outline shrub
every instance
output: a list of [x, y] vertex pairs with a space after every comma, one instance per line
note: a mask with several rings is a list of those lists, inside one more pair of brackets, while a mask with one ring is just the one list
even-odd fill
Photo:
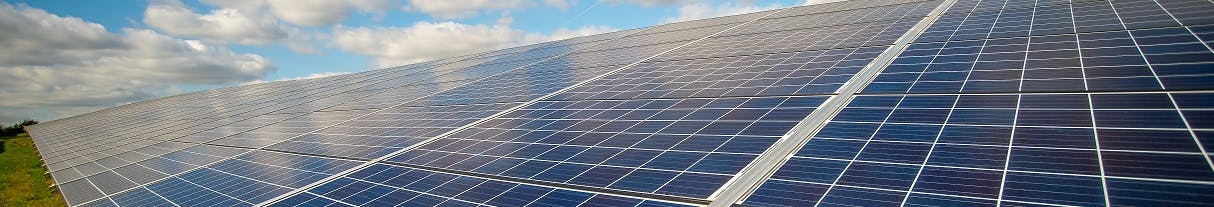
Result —
[[3, 129], [0, 129], [0, 135], [5, 136], [15, 136], [21, 133], [22, 133], [26, 132], [24, 128], [26, 126], [37, 124], [38, 122], [34, 120], [26, 120], [21, 122], [20, 122], [8, 127], [4, 127]]

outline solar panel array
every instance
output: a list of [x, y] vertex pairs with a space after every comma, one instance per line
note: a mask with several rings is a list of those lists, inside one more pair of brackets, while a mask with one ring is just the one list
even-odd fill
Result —
[[128, 104], [29, 127], [49, 172], [70, 206], [730, 206], [806, 206], [829, 205], [890, 206], [1102, 206], [1198, 206], [1214, 204], [1214, 161], [1206, 150], [1214, 133], [1214, 80], [1214, 2], [1203, 0], [851, 0], [655, 26], [516, 47], [378, 70], [315, 79], [275, 82], [208, 90]]

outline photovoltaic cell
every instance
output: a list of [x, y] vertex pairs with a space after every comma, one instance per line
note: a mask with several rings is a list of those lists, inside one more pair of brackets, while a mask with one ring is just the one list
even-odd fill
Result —
[[290, 199], [312, 199], [302, 203], [289, 203], [281, 202], [272, 206], [293, 206], [297, 204], [326, 203], [339, 200], [346, 204], [374, 206], [393, 205], [443, 206], [667, 206], [671, 207], [688, 205], [586, 192], [552, 188], [497, 180], [492, 180], [383, 164], [377, 164], [343, 178], [325, 184], [312, 189], [306, 194]]
[[256, 129], [228, 136], [215, 140], [209, 142], [209, 144], [240, 147], [258, 148], [263, 147], [305, 134], [320, 128], [337, 124], [369, 112], [370, 111], [347, 111], [317, 112], [304, 115], [282, 121]]
[[767, 98], [731, 98], [709, 99], [608, 101], [545, 101], [489, 121], [388, 159], [391, 162], [577, 185], [702, 198], [720, 186], [696, 186], [698, 182], [722, 183], [759, 153], [795, 124], [800, 115], [807, 114], [823, 101], [826, 97], [771, 97]]
[[[233, 158], [217, 162], [211, 160], [187, 163], [200, 167], [194, 170], [179, 172], [161, 172], [167, 174], [176, 174], [152, 183], [140, 184], [138, 188], [133, 183], [117, 192], [106, 192], [107, 195], [112, 195], [112, 201], [120, 206], [136, 206], [151, 203], [166, 203], [171, 201], [178, 205], [209, 205], [217, 203], [231, 205], [248, 205], [255, 204], [326, 177], [359, 164], [359, 162], [272, 152], [248, 151]], [[111, 202], [103, 199], [93, 202]], [[160, 196], [146, 197], [150, 194]]]
[[830, 94], [845, 82], [869, 61], [882, 51], [884, 47], [871, 47], [869, 48], [851, 48], [823, 51], [812, 51], [792, 53], [683, 60], [660, 62], [645, 62], [590, 82], [554, 97], [558, 100], [606, 99], [679, 98], [698, 97], [796, 95], [813, 94]]

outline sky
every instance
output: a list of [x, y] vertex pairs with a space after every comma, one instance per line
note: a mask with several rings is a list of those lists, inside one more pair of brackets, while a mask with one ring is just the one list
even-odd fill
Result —
[[264, 82], [320, 77], [389, 67], [490, 50], [673, 22], [760, 11], [805, 4], [820, 3], [825, 0], [741, 0], [737, 1], [657, 0], [105, 0], [0, 1], [0, 72], [0, 122], [7, 125], [24, 119], [53, 120], [147, 99], [203, 90]]

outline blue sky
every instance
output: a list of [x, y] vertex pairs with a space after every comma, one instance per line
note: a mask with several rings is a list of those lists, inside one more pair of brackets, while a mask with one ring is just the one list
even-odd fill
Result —
[[50, 120], [146, 99], [193, 91], [260, 82], [314, 77], [362, 71], [482, 51], [671, 22], [758, 11], [805, 4], [805, 0], [698, 1], [690, 0], [183, 0], [120, 0], [0, 1], [0, 47], [9, 48], [0, 52], [0, 86], [0, 95], [12, 100], [0, 104], [0, 122], [8, 123], [27, 118]]

